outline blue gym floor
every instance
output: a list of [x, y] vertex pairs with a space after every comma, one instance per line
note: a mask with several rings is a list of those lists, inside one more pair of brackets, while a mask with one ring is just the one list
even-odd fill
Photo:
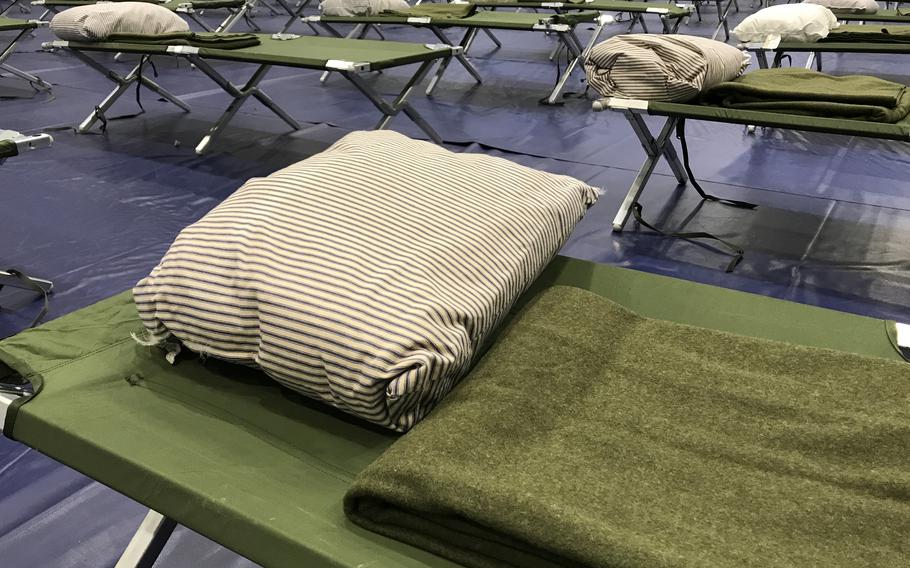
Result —
[[[710, 231], [744, 246], [747, 257], [732, 275], [722, 272], [730, 257], [702, 244], [664, 238], [630, 224], [622, 234], [611, 233], [611, 220], [645, 155], [622, 115], [591, 112], [590, 100], [571, 98], [558, 108], [538, 105], [556, 79], [556, 66], [546, 59], [554, 43], [541, 34], [501, 32], [501, 50], [480, 34], [470, 54], [486, 81], [479, 87], [454, 63], [433, 99], [417, 94], [411, 100], [456, 152], [485, 152], [537, 168], [572, 175], [608, 190], [567, 243], [563, 254], [876, 317], [910, 321], [910, 150], [905, 144], [774, 130], [749, 135], [741, 127], [693, 122], [687, 126], [694, 173], [709, 193], [758, 203], [754, 212], [699, 201], [691, 189], [680, 189], [662, 165], [642, 197], [646, 218], [666, 228]], [[247, 103], [208, 156], [198, 157], [191, 150], [229, 101], [202, 73], [169, 59], [157, 62], [158, 81], [194, 107], [189, 115], [143, 91], [144, 115], [110, 122], [106, 134], [77, 135], [64, 128], [80, 121], [111, 88], [111, 83], [67, 54], [40, 52], [40, 43], [52, 37], [46, 28], [22, 44], [9, 63], [54, 83], [54, 94], [36, 93], [20, 81], [0, 76], [0, 129], [51, 133], [57, 138], [53, 148], [12, 159], [0, 168], [0, 267], [15, 266], [56, 283], [48, 317], [56, 317], [131, 287], [154, 266], [178, 231], [207, 212], [250, 177], [264, 175], [320, 151], [351, 130], [372, 128], [379, 116], [373, 107], [339, 76], [320, 86], [316, 72], [274, 68], [261, 86], [306, 127], [295, 134], [257, 102]], [[145, 512], [142, 506], [19, 444], [0, 438], [0, 567], [112, 567]], [[171, 539], [158, 566], [253, 566], [250, 562], [182, 527]], [[836, 73], [868, 73], [906, 83], [910, 64], [896, 56], [825, 56], [825, 71]], [[17, 332], [38, 312], [39, 304], [15, 294], [4, 296], [0, 337]], [[405, 78], [399, 70], [369, 78], [385, 95], [395, 94]], [[706, 9], [703, 23], [693, 19], [679, 31], [710, 37], [717, 19]], [[426, 31], [391, 28], [382, 30], [389, 39], [435, 42]], [[216, 68], [237, 83], [247, 79], [250, 67], [223, 63]], [[132, 90], [108, 115], [128, 115], [139, 110]], [[284, 18], [268, 17], [261, 7], [255, 21], [272, 32]], [[392, 122], [393, 128], [417, 137], [421, 134], [403, 115]], [[584, 91], [578, 74], [567, 90]], [[626, 24], [616, 24], [609, 33], [625, 32]], [[291, 31], [312, 33], [300, 23]], [[11, 17], [30, 17], [12, 10]], [[126, 71], [130, 62], [114, 65]]]

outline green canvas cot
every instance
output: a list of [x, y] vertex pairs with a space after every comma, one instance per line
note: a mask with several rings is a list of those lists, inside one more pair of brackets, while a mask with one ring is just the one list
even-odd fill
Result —
[[[885, 27], [870, 25], [843, 25], [831, 32], [829, 36], [817, 42], [783, 42], [766, 46], [759, 42], [742, 43], [740, 47], [755, 54], [761, 68], [780, 68], [783, 59], [789, 53], [811, 53], [810, 58], [804, 66], [809, 69], [814, 64], [818, 71], [822, 71], [822, 54], [828, 53], [884, 54], [899, 55], [910, 54], [910, 26], [899, 26]], [[769, 63], [768, 58], [769, 53], [773, 54], [773, 58]]]
[[670, 3], [666, 4], [625, 0], [595, 0], [575, 2], [550, 2], [543, 0], [471, 0], [474, 5], [495, 10], [501, 8], [532, 9], [551, 9], [558, 13], [579, 10], [593, 10], [612, 13], [629, 14], [631, 18], [627, 32], [631, 32], [636, 25], [640, 25], [644, 33], [650, 33], [644, 15], [654, 15], [660, 19], [663, 33], [677, 33], [682, 21], [691, 15], [694, 10], [694, 6], [686, 6]]
[[848, 10], [831, 9], [839, 21], [847, 22], [872, 22], [891, 23], [906, 24], [910, 23], [910, 12], [904, 9], [879, 9], [873, 14], [852, 12]]
[[[641, 216], [640, 196], [651, 177], [658, 162], [662, 159], [666, 161], [680, 187], [690, 182], [703, 199], [717, 201], [738, 207], [755, 208], [751, 203], [721, 198], [706, 194], [693, 178], [689, 167], [685, 133], [686, 120], [697, 120], [742, 125], [752, 129], [759, 127], [777, 128], [899, 141], [910, 141], [910, 114], [896, 123], [872, 122], [864, 120], [795, 114], [781, 111], [743, 109], [692, 103], [676, 103], [617, 98], [607, 98], [593, 102], [593, 111], [611, 110], [623, 114], [646, 151], [646, 158], [613, 219], [613, 231], [622, 231], [630, 217], [634, 216], [643, 226], [672, 237], [713, 239], [733, 250], [734, 258], [726, 270], [731, 271], [742, 258], [743, 252], [738, 246], [708, 233], [667, 233], [645, 222]], [[643, 116], [657, 116], [666, 118], [660, 130], [653, 133]], [[672, 142], [674, 133], [680, 141], [683, 157], [681, 161]]]
[[[312, 25], [320, 25], [336, 38], [363, 39], [370, 30], [382, 25], [401, 25], [426, 28], [443, 44], [456, 45], [462, 49], [454, 57], [479, 85], [483, 78], [466, 56], [478, 33], [484, 30], [499, 47], [501, 42], [492, 35], [492, 30], [504, 30], [534, 32], [557, 36], [559, 44], [552, 54], [555, 58], [560, 50], [565, 50], [570, 58], [554, 87], [544, 100], [548, 104], [556, 104], [570, 76], [581, 63], [601, 35], [605, 26], [612, 22], [612, 18], [591, 10], [569, 12], [546, 16], [540, 14], [519, 12], [507, 12], [487, 10], [474, 12], [466, 17], [461, 18], [448, 16], [384, 14], [367, 16], [309, 16], [303, 20]], [[451, 60], [441, 63], [428, 85], [425, 94], [430, 95], [435, 91]], [[594, 30], [587, 44], [583, 44], [575, 32], [576, 26], [583, 23], [594, 23]], [[464, 34], [456, 44], [446, 36], [445, 31], [449, 28], [465, 28]], [[354, 26], [347, 34], [342, 34], [336, 27], [340, 23]], [[327, 80], [328, 72], [323, 74], [321, 81]], [[419, 6], [411, 10], [419, 10]], [[471, 6], [464, 4], [458, 6]]]
[[[277, 37], [266, 34], [242, 34], [258, 39], [258, 45], [236, 49], [223, 49], [163, 43], [153, 38], [148, 42], [86, 42], [54, 41], [43, 44], [44, 50], [66, 49], [114, 83], [115, 87], [76, 128], [79, 133], [87, 132], [98, 120], [106, 125], [105, 112], [136, 82], [187, 112], [191, 108], [176, 96], [142, 73], [143, 65], [151, 56], [166, 55], [184, 58], [210, 78], [233, 99], [229, 106], [195, 148], [198, 154], [204, 154], [247, 99], [252, 96], [295, 130], [302, 127], [258, 86], [273, 66], [280, 66], [338, 72], [357, 88], [383, 115], [376, 129], [386, 128], [392, 119], [403, 112], [435, 142], [441, 143], [441, 138], [408, 101], [413, 89], [427, 74], [433, 65], [461, 53], [461, 47], [439, 44], [421, 44], [306, 36]], [[364, 73], [408, 65], [418, 65], [398, 95], [389, 102], [360, 76]], [[129, 53], [141, 56], [139, 63], [123, 76], [90, 56], [89, 52]], [[209, 64], [211, 60], [227, 61], [255, 65], [256, 69], [243, 85], [235, 85]], [[218, 35], [209, 38], [213, 44]]]
[[[0, 408], [5, 410], [4, 434], [42, 452], [194, 530], [268, 568], [306, 566], [440, 567], [453, 565], [433, 555], [356, 527], [345, 519], [341, 502], [354, 477], [389, 447], [394, 437], [293, 395], [255, 371], [210, 360], [204, 364], [191, 357], [172, 366], [156, 350], [136, 344], [129, 333], [143, 329], [128, 292], [0, 342], [0, 360], [35, 384], [38, 394], [26, 399], [0, 393]], [[749, 336], [897, 360], [901, 359], [891, 342], [898, 328], [891, 322], [822, 309], [631, 270], [557, 256], [514, 309], [553, 285], [572, 286], [589, 290], [644, 315]], [[165, 538], [173, 524], [154, 522]]]

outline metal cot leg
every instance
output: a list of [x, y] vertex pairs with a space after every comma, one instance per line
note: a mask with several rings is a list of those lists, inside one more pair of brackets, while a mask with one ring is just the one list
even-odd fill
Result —
[[613, 231], [622, 231], [630, 215], [632, 205], [637, 202], [643, 190], [651, 176], [657, 163], [662, 156], [666, 159], [679, 183], [684, 184], [689, 180], [670, 141], [670, 137], [676, 127], [677, 117], [668, 117], [656, 140], [651, 134], [644, 120], [637, 114], [628, 110], [624, 114], [632, 127], [646, 153], [647, 157], [621, 205], [613, 221]]
[[142, 522], [118, 561], [114, 568], [151, 568], [163, 549], [177, 525], [175, 521], [151, 509]]
[[[461, 51], [453, 56], [475, 80], [477, 84], [482, 84], [482, 78], [479, 72], [473, 64], [468, 60], [463, 51]], [[432, 33], [445, 45], [454, 45], [444, 33], [441, 29], [436, 26], [428, 26]], [[426, 90], [428, 96], [432, 95], [441, 78], [441, 74], [437, 73], [432, 78]]]
[[423, 80], [436, 61], [431, 59], [423, 62], [420, 67], [411, 78], [394, 101], [390, 103], [382, 98], [373, 88], [369, 86], [356, 71], [341, 71], [342, 75], [346, 78], [372, 102], [384, 115], [377, 125], [375, 129], [385, 129], [393, 118], [400, 112], [404, 113], [436, 143], [441, 145], [442, 139], [432, 126], [406, 101], [417, 84]]
[[23, 71], [5, 63], [6, 60], [13, 54], [18, 43], [25, 35], [31, 31], [31, 28], [22, 30], [16, 36], [0, 53], [0, 68], [21, 79], [25, 80], [46, 90], [51, 90], [52, 86], [48, 83], [37, 76]]
[[140, 76], [140, 71], [143, 64], [149, 56], [143, 56], [139, 63], [124, 76], [108, 69], [90, 57], [77, 50], [72, 50], [74, 55], [85, 63], [99, 72], [117, 85], [87, 117], [77, 126], [77, 132], [84, 133], [90, 129], [133, 83], [140, 81], [142, 85], [160, 95], [186, 112], [190, 112], [190, 107], [166, 90], [150, 79]]
[[555, 104], [574, 70], [578, 65], [582, 63], [590, 51], [599, 39], [607, 22], [605, 19], [600, 19], [587, 45], [583, 47], [573, 29], [569, 28], [564, 31], [556, 30], [562, 44], [564, 44], [569, 51], [574, 56], [567, 66], [564, 72], [560, 77], [547, 99], [547, 104]]
[[719, 25], [715, 30], [711, 38], [712, 39], [716, 40], [721, 30], [724, 30], [725, 41], [729, 41], [730, 37], [729, 29], [728, 16], [730, 10], [733, 4], [734, 0], [728, 0], [725, 8], [723, 5], [723, 0], [715, 0], [719, 21]]
[[194, 55], [188, 57], [189, 61], [209, 77], [234, 99], [225, 111], [210, 129], [208, 134], [199, 142], [195, 149], [196, 153], [201, 155], [206, 152], [213, 141], [223, 130], [250, 96], [255, 98], [295, 130], [299, 130], [302, 126], [269, 97], [259, 89], [258, 85], [271, 68], [271, 65], [260, 65], [243, 87], [239, 88], [225, 78], [200, 57]]

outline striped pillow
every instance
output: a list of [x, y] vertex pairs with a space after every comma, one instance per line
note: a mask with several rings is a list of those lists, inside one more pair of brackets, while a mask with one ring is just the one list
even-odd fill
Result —
[[386, 427], [404, 432], [420, 420], [468, 369], [479, 349], [514, 301], [557, 252], [599, 191], [573, 178], [541, 172], [490, 156], [457, 153], [389, 131], [350, 133], [326, 151], [263, 178], [252, 179], [202, 219], [182, 231], [156, 268], [134, 288], [135, 302], [153, 343], [173, 335], [192, 351], [258, 367], [285, 386]]
[[736, 48], [720, 42], [695, 36], [673, 35], [628, 34], [613, 37], [593, 47], [584, 65], [589, 85], [602, 96], [661, 101], [686, 101], [695, 97], [706, 88], [738, 77], [749, 64], [749, 56]]
[[75, 7], [63, 11], [54, 16], [49, 27], [58, 38], [68, 41], [105, 41], [111, 33], [159, 34], [190, 31], [187, 22], [170, 10], [162, 6], [146, 2], [105, 2], [97, 4]]
[[327, 16], [337, 16], [344, 17], [377, 15], [387, 10], [405, 10], [411, 7], [406, 0], [324, 0], [320, 3], [319, 7], [323, 14]]

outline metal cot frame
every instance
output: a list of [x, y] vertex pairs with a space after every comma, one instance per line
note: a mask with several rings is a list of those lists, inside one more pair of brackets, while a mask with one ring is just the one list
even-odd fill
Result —
[[[24, 135], [11, 131], [0, 131], [0, 140], [14, 143], [17, 149], [18, 155], [34, 150], [50, 147], [53, 142], [53, 137], [47, 134]], [[22, 280], [9, 272], [4, 270], [0, 270], [0, 289], [6, 287], [29, 290], [33, 289], [29, 286], [23, 285]], [[46, 294], [53, 290], [53, 283], [48, 280], [30, 277], [30, 280], [42, 288]], [[0, 157], [0, 166], [4, 163], [7, 158]], [[0, 425], [2, 425], [2, 415], [0, 415]]]
[[[645, 122], [642, 115], [651, 115], [648, 102], [643, 100], [616, 98], [607, 98], [593, 102], [593, 111], [602, 111], [609, 110], [622, 113], [631, 126], [645, 152], [646, 157], [613, 220], [612, 227], [614, 231], [622, 231], [651, 176], [658, 162], [662, 158], [666, 161], [680, 186], [685, 185], [689, 180], [685, 167], [676, 152], [671, 140], [677, 125], [682, 117], [665, 113], [655, 113], [665, 119], [659, 133], [655, 136]], [[784, 122], [775, 123], [772, 118], [758, 123], [768, 127], [801, 130], [797, 127]], [[748, 122], [735, 119], [714, 121], [743, 125], [751, 132], [756, 128]], [[711, 117], [694, 119], [712, 121]], [[845, 130], [844, 134], [858, 135]], [[802, 130], [818, 130], [814, 128], [805, 128]], [[764, 113], [770, 115], [774, 113]]]
[[[826, 42], [801, 45], [772, 43], [768, 45], [757, 42], [742, 43], [738, 47], [751, 53], [755, 53], [760, 69], [779, 68], [782, 63], [782, 59], [790, 53], [809, 53], [808, 57], [804, 65], [805, 69], [810, 69], [814, 66], [817, 71], [822, 71], [822, 53], [854, 53], [906, 55], [910, 54], [910, 43], [898, 43]], [[769, 52], [773, 53], [773, 57], [769, 63], [768, 56]]]
[[[323, 68], [339, 73], [355, 86], [383, 115], [375, 129], [387, 128], [391, 120], [400, 113], [404, 113], [436, 143], [443, 142], [439, 135], [407, 100], [415, 87], [427, 74], [439, 58], [444, 60], [461, 53], [461, 48], [438, 44], [427, 44], [426, 48], [441, 52], [438, 57], [424, 60], [399, 93], [392, 101], [388, 101], [360, 76], [372, 70], [369, 63], [335, 60], [328, 61]], [[267, 95], [258, 85], [274, 64], [260, 64], [243, 85], [235, 85], [211, 66], [199, 52], [199, 48], [187, 46], [169, 46], [166, 51], [167, 55], [183, 58], [205, 74], [233, 99], [231, 103], [194, 149], [200, 155], [207, 152], [214, 140], [225, 128], [248, 98], [253, 97], [295, 130], [302, 129], [301, 125]], [[124, 76], [106, 67], [77, 48], [71, 48], [68, 41], [54, 41], [43, 44], [44, 49], [67, 48], [79, 59], [112, 81], [116, 86], [77, 127], [77, 132], [85, 133], [97, 122], [104, 119], [104, 113], [135, 83], [145, 87], [187, 112], [191, 110], [188, 105], [141, 72], [144, 63], [150, 58], [152, 54], [141, 54], [140, 62]]]
[[5, 62], [14, 52], [19, 42], [36, 27], [44, 26], [48, 23], [34, 20], [30, 20], [25, 23], [34, 24], [17, 30], [9, 30], [18, 32], [8, 44], [0, 52], [0, 69], [1, 69], [11, 74], [45, 90], [52, 90], [51, 84], [32, 74], [21, 70]]

